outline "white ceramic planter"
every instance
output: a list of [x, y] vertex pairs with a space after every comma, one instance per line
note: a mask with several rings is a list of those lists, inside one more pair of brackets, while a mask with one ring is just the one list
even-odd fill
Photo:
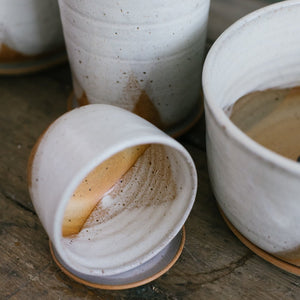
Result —
[[29, 57], [51, 52], [63, 48], [64, 44], [59, 12], [58, 5], [56, 0], [24, 0], [20, 1], [16, 0], [0, 0], [0, 62], [21, 60], [29, 56]]
[[[167, 246], [181, 229], [191, 210], [196, 194], [197, 178], [194, 164], [188, 152], [177, 142], [145, 120], [127, 111], [114, 106], [95, 104], [76, 109], [62, 116], [51, 125], [41, 138], [36, 146], [29, 164], [29, 174], [28, 178], [30, 194], [35, 208], [48, 235], [62, 261], [80, 277], [91, 278], [88, 276], [113, 276], [136, 268], [150, 260]], [[150, 144], [144, 155], [120, 182], [117, 191], [113, 190], [108, 197], [103, 197], [96, 212], [97, 216], [92, 215], [90, 223], [84, 227], [78, 235], [69, 237], [62, 237], [62, 225], [65, 210], [68, 203], [77, 187], [92, 170], [113, 155], [129, 147]]]
[[111, 1], [104, 0], [98, 1], [80, 1], [60, 0], [59, 2], [68, 55], [72, 71], [74, 91], [79, 104], [100, 103], [115, 105], [134, 112], [150, 121], [161, 128], [167, 130], [185, 121], [192, 123], [199, 114], [201, 82], [202, 61], [204, 49], [209, 6], [209, 0], [189, 0], [184, 2], [179, 0], [147, 1], [127, 0], [120, 2], [115, 0]]
[[210, 50], [204, 66], [203, 77], [207, 131], [207, 147], [209, 171], [214, 192], [218, 202], [227, 217], [232, 223], [243, 235], [260, 248], [300, 267], [300, 164], [278, 155], [261, 146], [249, 138], [231, 123], [224, 111], [243, 95], [253, 91], [271, 88], [300, 85], [300, 1], [285, 1], [259, 10], [241, 19], [222, 34]]

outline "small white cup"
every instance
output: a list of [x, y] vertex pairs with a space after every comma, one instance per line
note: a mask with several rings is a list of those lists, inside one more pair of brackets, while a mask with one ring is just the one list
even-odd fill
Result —
[[209, 171], [214, 193], [222, 210], [237, 230], [253, 243], [265, 251], [297, 266], [300, 265], [300, 165], [265, 148], [249, 138], [230, 121], [224, 110], [233, 105], [241, 96], [254, 91], [282, 87], [295, 86], [300, 84], [300, 1], [284, 1], [259, 10], [241, 19], [223, 33], [210, 50], [204, 65], [203, 78], [203, 84], [205, 99], [205, 109], [207, 129], [207, 150]]
[[201, 114], [201, 75], [210, 0], [189, 0], [183, 2], [179, 0], [147, 1], [127, 0], [120, 2], [115, 0], [89, 1], [74, 1], [60, 0], [59, 2], [65, 40], [72, 73], [74, 92], [79, 105], [98, 103], [115, 105], [136, 113], [166, 131], [175, 134], [192, 124]]
[[22, 0], [21, 2], [17, 0], [2, 0], [0, 6], [0, 62], [8, 62], [24, 60], [24, 59], [63, 49], [64, 45], [64, 42], [59, 13], [58, 5], [56, 0]]
[[[108, 105], [94, 104], [75, 109], [65, 114], [55, 121], [40, 138], [33, 151], [29, 164], [28, 180], [30, 194], [37, 213], [57, 253], [67, 266], [84, 276], [112, 276], [135, 268], [148, 261], [168, 245], [181, 229], [190, 213], [196, 194], [197, 178], [194, 164], [188, 152], [176, 141], [145, 120], [123, 109]], [[131, 147], [145, 144], [151, 145], [131, 169], [127, 172], [119, 183], [118, 191], [114, 190], [103, 198], [90, 217], [91, 221], [76, 236], [62, 237], [62, 227], [65, 210], [75, 190], [92, 170], [117, 153]], [[102, 218], [98, 224], [97, 217]]]

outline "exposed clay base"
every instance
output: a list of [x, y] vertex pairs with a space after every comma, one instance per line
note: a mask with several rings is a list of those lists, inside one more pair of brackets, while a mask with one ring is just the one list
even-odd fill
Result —
[[85, 92], [84, 91], [81, 97], [77, 99], [79, 106], [82, 106], [90, 104]]
[[67, 56], [64, 48], [62, 47], [56, 50], [43, 53], [39, 55], [25, 55], [14, 50], [10, 48], [4, 44], [0, 44], [0, 75], [15, 75], [28, 74], [40, 71], [66, 62], [67, 60]]
[[160, 114], [147, 93], [141, 86], [137, 78], [132, 74], [128, 77], [128, 82], [123, 91], [123, 97], [130, 103], [134, 104], [132, 111], [136, 114], [150, 122], [155, 125], [162, 130], [166, 128], [161, 119]]
[[281, 269], [298, 276], [300, 276], [300, 267], [284, 261], [282, 259], [275, 257], [275, 256], [268, 253], [263, 250], [255, 245], [242, 235], [233, 225], [227, 218], [221, 208], [219, 206], [219, 210], [225, 222], [237, 238], [247, 247], [256, 254], [265, 260]]
[[283, 260], [288, 262], [300, 268], [300, 246], [299, 246], [289, 251], [285, 251], [278, 253], [276, 253], [276, 256]]
[[4, 44], [1, 44], [0, 49], [0, 63], [18, 62], [27, 60], [38, 59], [42, 57], [43, 57], [54, 54], [54, 53], [58, 53], [64, 50], [62, 46], [61, 48], [51, 51], [49, 51], [36, 55], [27, 55], [17, 51]]
[[[158, 111], [152, 102], [147, 94], [144, 90], [142, 90], [137, 102], [134, 107], [133, 111], [132, 112], [147, 120], [161, 129], [165, 127], [162, 122]], [[79, 106], [82, 106], [90, 104], [90, 103], [85, 92], [84, 91], [81, 97], [77, 99]]]
[[[174, 126], [162, 128], [168, 134], [174, 138], [177, 138], [181, 136], [187, 132], [199, 121], [203, 114], [204, 109], [203, 102], [203, 96], [202, 94], [197, 105], [193, 110], [189, 116], [179, 124], [174, 125]], [[80, 99], [76, 99], [76, 98], [73, 92], [72, 92], [68, 98], [67, 101], [67, 110], [69, 111], [76, 107], [81, 106], [80, 102], [86, 104], [82, 104], [85, 105], [89, 104], [85, 94]]]
[[6, 45], [5, 44], [1, 44], [0, 53], [0, 63], [7, 62], [13, 62], [20, 61], [32, 58], [32, 56], [28, 56], [23, 54], [22, 53], [12, 49]]
[[143, 118], [155, 125], [159, 128], [163, 130], [165, 127], [161, 119], [158, 111], [147, 94], [144, 90], [142, 90], [138, 100], [134, 107], [133, 112]]

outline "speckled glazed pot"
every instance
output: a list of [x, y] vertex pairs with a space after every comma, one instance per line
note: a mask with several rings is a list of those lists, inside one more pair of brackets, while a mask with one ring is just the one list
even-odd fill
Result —
[[[28, 59], [47, 53], [63, 49], [64, 45], [63, 36], [60, 19], [58, 5], [56, 0], [24, 0], [20, 1], [16, 0], [0, 0], [0, 63], [16, 62]], [[0, 73], [2, 67], [0, 64]]]
[[300, 165], [261, 146], [249, 138], [230, 121], [224, 111], [243, 95], [253, 91], [277, 87], [295, 86], [300, 84], [300, 1], [285, 1], [266, 7], [251, 14], [241, 19], [223, 33], [210, 50], [204, 65], [203, 80], [207, 129], [207, 151], [210, 176], [215, 196], [222, 210], [237, 230], [258, 247], [292, 264], [300, 266]]
[[136, 113], [165, 130], [169, 130], [184, 122], [191, 123], [199, 116], [200, 105], [202, 61], [205, 43], [209, 4], [210, 0], [162, 0], [149, 1], [127, 0], [123, 1], [109, 0], [90, 0], [80, 1], [60, 0], [59, 2], [68, 55], [72, 71], [75, 96], [80, 105], [91, 103], [101, 103], [115, 105]]
[[[188, 152], [176, 141], [145, 120], [128, 111], [114, 106], [99, 104], [91, 104], [68, 112], [55, 121], [42, 136], [33, 151], [29, 162], [28, 175], [29, 190], [35, 209], [59, 256], [79, 277], [90, 276], [113, 276], [138, 267], [151, 259], [169, 244], [181, 229], [190, 212], [196, 195], [197, 177], [194, 164]], [[79, 233], [63, 237], [62, 229], [65, 212], [70, 201], [78, 192], [81, 203], [85, 204], [92, 197], [99, 197], [93, 192], [122, 164], [124, 149], [148, 144], [147, 149], [126, 174], [116, 180], [114, 187], [102, 197]], [[114, 157], [116, 153], [122, 153], [114, 163], [106, 164], [108, 158]], [[96, 167], [105, 165], [105, 176], [101, 176]], [[82, 207], [77, 207], [77, 212], [81, 213]], [[87, 174], [94, 174], [93, 180]], [[84, 188], [77, 192], [80, 186]]]

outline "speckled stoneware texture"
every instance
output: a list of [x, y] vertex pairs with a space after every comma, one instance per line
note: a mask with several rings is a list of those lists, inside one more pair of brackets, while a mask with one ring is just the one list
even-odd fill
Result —
[[[197, 183], [197, 178], [194, 164], [188, 152], [176, 141], [150, 123], [130, 112], [114, 106], [99, 104], [91, 104], [68, 112], [55, 121], [40, 138], [33, 151], [29, 161], [28, 181], [31, 198], [42, 223], [61, 260], [75, 272], [85, 275], [100, 276], [114, 276], [140, 266], [154, 257], [168, 245], [180, 231], [189, 214], [195, 198]], [[113, 171], [118, 169], [127, 153], [123, 150], [142, 146], [146, 144], [145, 150], [131, 167], [122, 177], [117, 179], [96, 205], [81, 229], [77, 234], [63, 236], [62, 232], [63, 220], [72, 197], [79, 197], [80, 203], [85, 203], [103, 181], [110, 177]], [[101, 172], [106, 172], [104, 176], [100, 177]], [[117, 158], [117, 162], [109, 158]]]
[[91, 103], [104, 103], [118, 106], [133, 112], [143, 117], [162, 129], [167, 130], [189, 119], [191, 124], [198, 115], [194, 113], [196, 109], [200, 111], [201, 91], [201, 75], [209, 6], [210, 0], [189, 0], [185, 1], [177, 0], [149, 1], [127, 0], [123, 1], [107, 0], [95, 1], [59, 0], [60, 8], [67, 50], [73, 77], [74, 92], [79, 105]]
[[63, 48], [64, 43], [57, 1], [53, 0], [25, 0], [21, 1], [15, 0], [1, 0], [0, 5], [0, 62], [12, 62], [22, 60]]
[[214, 193], [221, 208], [234, 226], [239, 231], [248, 239], [262, 249], [296, 266], [300, 266], [300, 164], [272, 152], [253, 141], [232, 124], [225, 112], [238, 98], [250, 92], [269, 88], [295, 86], [300, 84], [300, 1], [284, 1], [259, 10], [243, 18], [223, 33], [210, 50], [204, 66], [203, 77], [207, 131], [207, 147], [209, 171]]

